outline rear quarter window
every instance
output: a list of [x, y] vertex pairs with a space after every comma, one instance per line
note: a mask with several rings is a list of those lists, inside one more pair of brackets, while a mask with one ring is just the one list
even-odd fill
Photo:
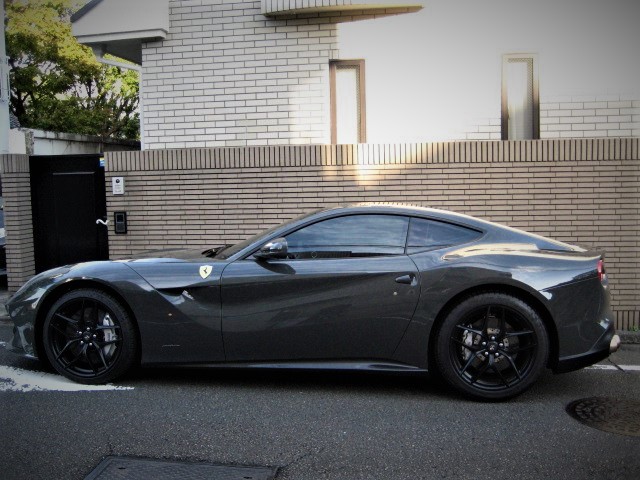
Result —
[[436, 220], [416, 218], [411, 218], [407, 244], [407, 253], [409, 254], [467, 243], [479, 238], [483, 233], [477, 230]]

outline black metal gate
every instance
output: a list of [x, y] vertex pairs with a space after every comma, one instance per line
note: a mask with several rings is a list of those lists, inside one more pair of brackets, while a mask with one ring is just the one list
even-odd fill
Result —
[[104, 169], [100, 160], [100, 155], [45, 156], [30, 156], [31, 194], [33, 218], [35, 268], [37, 273], [57, 266], [84, 261], [108, 259], [108, 234], [106, 226], [96, 220], [107, 221]]

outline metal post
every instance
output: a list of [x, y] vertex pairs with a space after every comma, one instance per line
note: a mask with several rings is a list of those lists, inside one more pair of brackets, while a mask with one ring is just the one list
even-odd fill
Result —
[[0, 1], [0, 19], [2, 22], [2, 31], [0, 35], [0, 154], [5, 154], [9, 153], [9, 132], [10, 128], [9, 109], [10, 93], [9, 72], [8, 57], [6, 56], [5, 33], [5, 12], [4, 1]]

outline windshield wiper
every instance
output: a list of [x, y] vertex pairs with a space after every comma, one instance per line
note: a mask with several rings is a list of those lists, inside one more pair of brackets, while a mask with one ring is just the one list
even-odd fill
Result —
[[221, 252], [226, 249], [233, 245], [231, 244], [225, 244], [225, 245], [212, 248], [206, 250], [202, 252], [203, 255], [207, 257], [212, 257], [212, 258], [216, 256]]

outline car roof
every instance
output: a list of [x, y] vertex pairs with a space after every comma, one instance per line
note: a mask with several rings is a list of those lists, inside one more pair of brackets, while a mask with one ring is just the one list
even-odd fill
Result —
[[458, 223], [481, 229], [485, 229], [488, 227], [502, 227], [501, 225], [474, 217], [467, 215], [451, 211], [413, 205], [390, 203], [363, 202], [359, 203], [346, 204], [327, 208], [316, 213], [327, 212], [331, 212], [331, 216], [338, 211], [347, 214], [377, 213], [375, 214], [396, 214], [434, 218], [455, 223]]
[[461, 225], [480, 230], [486, 233], [491, 232], [496, 235], [493, 240], [534, 243], [540, 248], [567, 250], [583, 250], [578, 247], [546, 237], [498, 223], [451, 211], [417, 206], [397, 204], [357, 203], [326, 209], [326, 212], [340, 210], [349, 213], [383, 213], [425, 217]]

